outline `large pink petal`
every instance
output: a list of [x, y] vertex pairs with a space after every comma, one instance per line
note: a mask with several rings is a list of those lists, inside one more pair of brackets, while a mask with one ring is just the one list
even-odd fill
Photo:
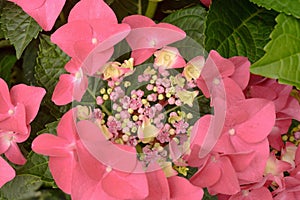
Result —
[[131, 54], [131, 57], [134, 58], [134, 65], [137, 65], [141, 64], [153, 55], [156, 50], [155, 48], [144, 48], [146, 49], [141, 49], [133, 50]]
[[6, 183], [13, 179], [15, 176], [15, 172], [13, 168], [1, 157], [0, 158], [0, 188]]
[[[240, 110], [247, 110], [247, 121], [244, 122], [235, 126], [236, 134], [240, 137], [245, 141], [249, 143], [254, 143], [259, 142], [263, 140], [268, 136], [272, 129], [275, 123], [275, 108], [273, 102], [263, 99], [258, 99], [255, 98], [251, 99], [246, 99], [248, 100], [238, 102], [236, 105]], [[235, 113], [237, 117], [244, 117], [239, 113]]]
[[247, 58], [245, 57], [240, 56], [236, 56], [228, 59], [235, 65], [235, 69], [234, 73], [229, 77], [234, 80], [241, 88], [243, 90], [247, 87], [250, 77], [250, 73], [249, 68], [251, 64]]
[[144, 173], [129, 173], [113, 170], [105, 176], [102, 180], [102, 187], [107, 194], [118, 199], [145, 199], [148, 195], [148, 184], [146, 176]]
[[132, 16], [128, 16], [123, 19], [122, 23], [125, 23], [130, 25], [131, 29], [133, 29], [145, 27], [150, 27], [155, 25], [155, 22], [151, 19], [145, 16], [141, 15], [130, 15]]
[[93, 33], [92, 28], [87, 21], [80, 20], [82, 21], [78, 21], [70, 22], [62, 26], [54, 32], [51, 36], [51, 41], [56, 44], [66, 53], [70, 56], [72, 57], [76, 56], [76, 54], [74, 50], [74, 44], [79, 41], [84, 41], [88, 43], [92, 43]]
[[74, 144], [78, 137], [75, 125], [75, 121], [76, 111], [77, 113], [76, 108], [72, 108], [74, 109], [71, 109], [66, 113], [63, 115], [58, 125], [57, 130], [57, 135], [65, 139], [71, 143], [73, 143]]
[[52, 101], [57, 105], [65, 105], [73, 101], [73, 97], [74, 87], [75, 78], [73, 75], [69, 74], [63, 74], [61, 75], [60, 76], [59, 81], [55, 87], [54, 92], [53, 90]]
[[183, 200], [200, 199], [202, 198], [204, 193], [203, 192], [202, 188], [194, 186], [186, 179], [181, 177], [175, 176], [168, 178], [168, 181], [170, 189], [170, 194], [171, 200]]
[[19, 84], [11, 88], [10, 92], [11, 96], [12, 102], [15, 106], [17, 103], [21, 103], [25, 106], [26, 116], [26, 122], [27, 124], [31, 123], [36, 116], [38, 112], [41, 102], [43, 98], [46, 93], [45, 89], [39, 87], [29, 86], [23, 84]]
[[161, 170], [153, 170], [155, 171], [147, 172], [146, 173], [149, 189], [149, 194], [146, 200], [169, 199], [170, 193], [167, 179], [163, 171]]
[[76, 82], [74, 85], [73, 97], [76, 101], [80, 102], [88, 87], [88, 77], [82, 74], [82, 76], [81, 80]]
[[273, 198], [271, 192], [265, 187], [261, 187], [261, 188], [250, 190], [252, 191], [242, 191], [235, 195], [231, 196], [229, 200], [256, 200], [260, 199], [267, 200], [273, 200]]
[[74, 156], [69, 156], [67, 157], [50, 157], [49, 160], [49, 168], [52, 175], [58, 187], [63, 191], [68, 194], [72, 193], [71, 192], [72, 186], [71, 188], [72, 182], [72, 178], [74, 171], [75, 168], [77, 164], [75, 160]]
[[76, 4], [71, 11], [68, 18], [68, 22], [70, 22], [80, 20], [85, 20], [100, 19], [110, 23], [114, 24], [118, 23], [117, 19], [112, 9], [102, 0], [82, 0]]
[[6, 115], [8, 111], [12, 106], [11, 99], [10, 100], [10, 95], [8, 87], [6, 83], [3, 79], [0, 78], [0, 106], [1, 104], [0, 108], [0, 112], [1, 114], [5, 114]]
[[71, 151], [69, 148], [70, 145], [67, 140], [51, 134], [42, 134], [37, 137], [36, 137], [32, 143], [32, 150], [37, 153], [49, 156], [62, 157], [70, 156]]
[[15, 3], [21, 7], [25, 10], [33, 10], [38, 8], [44, 5], [44, 4], [46, 0], [8, 0]]
[[26, 159], [23, 155], [18, 146], [15, 142], [12, 142], [10, 148], [5, 152], [5, 156], [6, 156], [8, 160], [15, 164], [22, 165], [24, 165], [26, 163]]
[[227, 154], [227, 155], [230, 160], [232, 164], [232, 165], [236, 171], [240, 172], [246, 169], [250, 164], [254, 158], [255, 154], [255, 152], [253, 151], [248, 151], [250, 152], [237, 153]]
[[86, 148], [98, 161], [103, 163], [104, 165], [109, 166], [114, 169], [120, 170], [126, 172], [132, 172], [136, 167], [137, 163], [136, 152], [134, 148], [129, 146], [121, 145], [116, 145], [109, 141], [107, 141], [104, 135], [101, 131], [98, 126], [90, 121], [85, 120], [77, 122], [77, 127], [78, 133], [82, 142]]

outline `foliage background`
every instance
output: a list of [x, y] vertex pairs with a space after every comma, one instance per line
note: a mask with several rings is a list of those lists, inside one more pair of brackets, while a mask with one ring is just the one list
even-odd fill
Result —
[[[210, 8], [206, 8], [197, 0], [161, 0], [157, 2], [153, 0], [105, 0], [114, 10], [120, 22], [126, 16], [133, 14], [141, 14], [149, 16], [158, 22], [162, 21], [174, 24], [186, 31], [187, 35], [204, 47], [207, 52], [213, 49], [217, 50], [223, 57], [240, 56], [247, 56], [252, 64], [250, 72], [279, 80], [279, 82], [293, 85], [299, 89], [300, 83], [300, 0], [275, 0], [271, 1], [257, 0], [214, 0]], [[41, 86], [47, 90], [47, 94], [42, 103], [40, 111], [32, 125], [31, 138], [20, 147], [28, 160], [24, 166], [15, 166], [17, 173], [16, 178], [0, 189], [0, 199], [17, 200], [34, 199], [38, 200], [51, 199], [70, 199], [70, 197], [59, 190], [56, 186], [49, 171], [46, 157], [31, 152], [30, 143], [38, 134], [46, 132], [55, 134], [55, 128], [59, 119], [65, 111], [69, 109], [70, 105], [59, 107], [54, 105], [51, 101], [51, 95], [60, 75], [65, 72], [63, 67], [70, 58], [56, 46], [50, 42], [49, 37], [55, 30], [65, 23], [69, 12], [79, 0], [67, 0], [64, 8], [52, 31], [48, 32], [42, 31], [38, 24], [19, 7], [5, 0], [0, 0], [0, 76], [11, 86], [20, 83]], [[217, 199], [206, 194], [203, 199]], [[187, 54], [185, 58], [190, 59], [195, 55]], [[184, 43], [189, 41], [180, 41]]]

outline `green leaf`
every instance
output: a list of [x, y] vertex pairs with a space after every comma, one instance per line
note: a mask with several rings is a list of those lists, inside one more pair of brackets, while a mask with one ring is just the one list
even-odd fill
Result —
[[47, 93], [45, 99], [45, 105], [49, 108], [51, 113], [57, 118], [61, 117], [61, 114], [67, 111], [70, 108], [67, 106], [63, 106], [60, 108], [55, 105], [51, 100], [52, 95], [56, 84], [57, 84], [60, 75], [66, 72], [64, 68], [65, 64], [69, 61], [69, 57], [58, 47], [55, 44], [51, 43], [49, 36], [41, 35], [40, 38], [40, 42], [37, 61], [37, 64], [35, 68], [35, 77], [38, 84], [46, 89]]
[[5, 37], [6, 38], [10, 40], [11, 44], [13, 44], [16, 50], [16, 54], [18, 59], [20, 58], [24, 50], [33, 38], [36, 38], [41, 30], [41, 28], [33, 18], [32, 18], [28, 15], [18, 6], [13, 3], [9, 2], [6, 2], [4, 8], [3, 8], [0, 20], [1, 25], [1, 29], [3, 30]]
[[218, 197], [216, 196], [211, 196], [208, 192], [206, 188], [205, 187], [204, 192], [203, 200], [218, 200]]
[[59, 121], [56, 121], [49, 123], [45, 125], [45, 129], [42, 130], [37, 133], [38, 135], [44, 133], [48, 133], [52, 134], [57, 135], [57, 131], [56, 131]]
[[22, 67], [24, 74], [24, 78], [26, 83], [32, 85], [36, 85], [36, 81], [34, 76], [36, 63], [37, 58], [38, 48], [39, 43], [38, 40], [33, 40], [27, 47], [25, 51], [24, 51]]
[[190, 8], [181, 10], [171, 14], [162, 21], [165, 22], [170, 23], [180, 28], [186, 32], [187, 36], [184, 40], [178, 42], [171, 46], [176, 46], [179, 50], [182, 55], [185, 59], [189, 60], [198, 55], [203, 55], [204, 50], [203, 45], [204, 47], [204, 39], [205, 21], [207, 13], [205, 9], [201, 6], [198, 6]]
[[110, 7], [114, 10], [120, 22], [125, 16], [136, 14], [140, 14], [144, 13], [147, 7], [148, 0], [125, 0], [127, 1], [121, 0], [105, 0], [108, 1], [110, 3]]
[[8, 54], [4, 51], [2, 52], [0, 52], [0, 77], [5, 80], [8, 84], [9, 85], [11, 77], [11, 73], [12, 69], [15, 64], [17, 60], [16, 56], [13, 54]]
[[298, 88], [300, 88], [300, 67], [299, 69], [300, 61], [300, 19], [297, 19], [291, 16], [288, 16], [284, 14], [280, 14], [276, 19], [277, 23], [278, 23], [275, 28], [271, 35], [271, 41], [267, 44], [265, 48], [266, 54], [258, 61], [251, 66], [251, 72], [257, 74], [271, 78], [278, 79], [282, 83], [294, 85]]
[[273, 1], [267, 0], [249, 0], [252, 2], [258, 4], [256, 5], [262, 6], [268, 9], [273, 9], [279, 12], [283, 12], [288, 15], [292, 15], [295, 17], [300, 18], [300, 0], [271, 0]]
[[209, 51], [213, 49], [218, 51], [223, 57], [230, 57], [238, 55], [248, 57], [251, 62], [254, 62], [264, 55], [263, 47], [266, 45], [269, 40], [269, 36], [275, 25], [275, 18], [277, 14], [275, 11], [270, 11], [259, 7], [247, 0], [228, 0], [224, 2], [224, 0], [214, 0], [210, 8], [210, 11], [207, 18], [205, 35], [206, 37], [206, 50]]

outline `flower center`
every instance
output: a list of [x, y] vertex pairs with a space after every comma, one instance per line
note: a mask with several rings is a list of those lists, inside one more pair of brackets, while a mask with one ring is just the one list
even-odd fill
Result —
[[231, 128], [233, 129], [231, 129], [228, 131], [229, 135], [233, 136], [234, 134], [235, 136], [235, 129]]
[[9, 115], [12, 115], [16, 112], [12, 109], [9, 109], [8, 112]]
[[92, 38], [92, 44], [96, 45], [98, 43], [98, 39], [96, 38]]

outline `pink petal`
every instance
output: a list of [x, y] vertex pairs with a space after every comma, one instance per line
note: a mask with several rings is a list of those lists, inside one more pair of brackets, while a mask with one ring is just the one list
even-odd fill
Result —
[[147, 197], [148, 195], [148, 184], [147, 179], [145, 174], [141, 173], [129, 173], [113, 170], [106, 176], [102, 179], [102, 187], [105, 192], [111, 196], [116, 198], [119, 199], [143, 199]]
[[86, 41], [92, 43], [92, 40], [93, 32], [92, 28], [87, 21], [80, 20], [82, 21], [78, 21], [70, 22], [62, 26], [54, 32], [51, 36], [51, 41], [56, 44], [66, 53], [70, 56], [72, 57], [76, 56], [76, 54], [73, 47], [75, 43], [79, 41], [79, 37], [81, 42], [82, 41]]
[[300, 109], [300, 105], [299, 103], [294, 97], [290, 96], [289, 97], [287, 101], [287, 104], [285, 106], [282, 110], [279, 111], [282, 113], [283, 113], [288, 116], [295, 120], [300, 121], [300, 114], [299, 116]]
[[228, 59], [233, 63], [235, 67], [235, 72], [229, 77], [232, 79], [239, 85], [242, 90], [243, 90], [247, 87], [250, 77], [250, 73], [249, 69], [251, 64], [250, 64], [249, 60], [245, 57], [240, 56], [236, 56]]
[[88, 77], [84, 75], [82, 75], [82, 77], [80, 81], [77, 81], [74, 85], [73, 97], [76, 101], [80, 102], [88, 87]]
[[250, 86], [249, 91], [248, 90], [249, 95], [253, 98], [265, 98], [269, 100], [273, 100], [277, 98], [277, 93], [271, 88], [263, 86], [257, 85], [253, 85], [255, 86]]
[[114, 144], [109, 141], [107, 141], [104, 135], [101, 131], [98, 126], [90, 121], [83, 120], [77, 123], [77, 130], [81, 140], [84, 145], [89, 152], [100, 162], [107, 166], [123, 171], [128, 172], [132, 172], [136, 167], [137, 161], [135, 148], [131, 147], [122, 145], [118, 145]]
[[[249, 143], [254, 143], [259, 142], [265, 139], [271, 131], [274, 125], [275, 121], [275, 108], [273, 102], [263, 99], [258, 99], [252, 98], [254, 99], [248, 99], [244, 101], [241, 101], [235, 105], [241, 110], [248, 110], [247, 115], [248, 120], [236, 126], [235, 125], [236, 134], [240, 137], [245, 141]], [[239, 113], [235, 113], [237, 117], [244, 117]]]
[[58, 125], [57, 130], [57, 135], [65, 139], [70, 143], [75, 144], [75, 141], [78, 139], [77, 130], [75, 126], [75, 124], [76, 108], [72, 108], [74, 109], [70, 109], [68, 112], [63, 115]]
[[251, 151], [247, 152], [239, 153], [227, 154], [227, 155], [231, 162], [234, 169], [238, 172], [244, 171], [250, 164], [254, 158], [255, 154], [254, 151]]
[[0, 128], [3, 130], [8, 130], [19, 133], [24, 134], [29, 134], [26, 122], [26, 113], [24, 105], [18, 103], [13, 110], [13, 112], [6, 120], [0, 121]]
[[203, 192], [202, 188], [192, 185], [187, 179], [181, 177], [175, 176], [168, 178], [168, 181], [170, 189], [170, 194], [171, 200], [185, 200], [198, 199], [202, 199], [204, 193]]
[[155, 171], [147, 172], [146, 174], [148, 182], [149, 190], [149, 194], [146, 200], [169, 199], [170, 193], [167, 179], [163, 171], [161, 170], [153, 170]]
[[155, 48], [147, 48], [143, 49], [137, 49], [132, 51], [131, 56], [133, 59], [134, 57], [134, 65], [138, 65], [141, 64], [153, 55], [156, 50]]
[[73, 101], [74, 83], [75, 79], [73, 75], [69, 74], [64, 74], [60, 75], [59, 81], [55, 87], [54, 92], [53, 90], [52, 101], [57, 105], [65, 105]]
[[256, 200], [260, 199], [269, 200], [273, 200], [273, 198], [271, 192], [265, 187], [261, 187], [261, 188], [250, 190], [252, 191], [248, 191], [244, 190], [240, 192], [239, 193], [232, 196], [231, 197], [229, 200]]
[[42, 6], [44, 5], [42, 4], [44, 4], [46, 0], [8, 0], [15, 3], [21, 7], [26, 10], [33, 10], [38, 8]]
[[52, 175], [55, 181], [55, 182], [60, 189], [66, 193], [69, 194], [71, 193], [72, 185], [71, 187], [72, 182], [72, 178], [76, 164], [75, 158], [73, 156], [70, 156], [66, 157], [50, 157], [49, 160], [49, 168]]
[[9, 132], [0, 132], [0, 154], [2, 154], [6, 152], [10, 146], [11, 145], [11, 141], [13, 136], [13, 133]]
[[1, 114], [4, 113], [6, 115], [8, 111], [12, 106], [11, 99], [10, 100], [10, 95], [8, 87], [6, 83], [3, 79], [0, 78], [0, 106], [1, 104], [0, 108], [0, 112]]
[[26, 163], [26, 159], [23, 155], [18, 146], [15, 142], [12, 142], [10, 148], [5, 152], [5, 156], [6, 156], [8, 160], [15, 164], [22, 165], [24, 165]]
[[141, 15], [130, 15], [132, 16], [128, 16], [123, 19], [122, 23], [125, 23], [130, 25], [131, 29], [134, 29], [144, 27], [150, 27], [155, 25], [155, 22], [151, 19], [145, 16]]
[[13, 179], [15, 176], [15, 172], [13, 168], [1, 157], [0, 158], [0, 188], [6, 183]]
[[118, 23], [117, 19], [112, 9], [102, 0], [82, 0], [76, 4], [72, 9], [70, 13], [68, 18], [68, 22], [70, 22], [80, 20], [86, 20], [99, 19], [104, 20], [107, 22], [114, 24]]
[[74, 58], [70, 58], [72, 59], [68, 61], [64, 67], [66, 71], [72, 74], [74, 74], [80, 70], [80, 68], [81, 64], [79, 60]]
[[19, 84], [11, 88], [10, 92], [13, 105], [17, 105], [17, 103], [21, 103], [25, 106], [26, 116], [26, 122], [27, 124], [31, 123], [38, 113], [39, 107], [43, 98], [46, 93], [45, 89], [39, 87], [29, 86], [23, 84]]
[[69, 146], [70, 144], [66, 140], [60, 137], [50, 134], [42, 134], [37, 137], [36, 137], [32, 143], [32, 147], [33, 151], [39, 154], [47, 155], [48, 156], [63, 157], [70, 156], [71, 149], [70, 151]]
[[200, 0], [201, 4], [202, 2], [206, 7], [210, 7], [210, 6], [212, 2], [212, 0]]

